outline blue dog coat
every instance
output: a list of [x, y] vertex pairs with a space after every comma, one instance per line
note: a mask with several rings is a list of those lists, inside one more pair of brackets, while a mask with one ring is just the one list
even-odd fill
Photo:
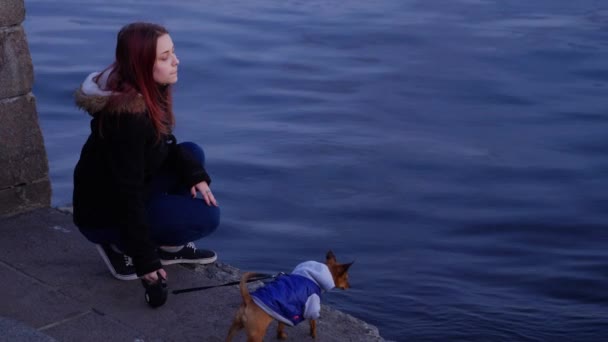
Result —
[[258, 289], [251, 294], [253, 301], [263, 310], [274, 318], [288, 325], [293, 326], [306, 319], [317, 319], [320, 314], [320, 300], [321, 292], [329, 290], [335, 287], [334, 281], [328, 268], [326, 265], [315, 261], [309, 261], [298, 264], [291, 274], [281, 276], [263, 287]]

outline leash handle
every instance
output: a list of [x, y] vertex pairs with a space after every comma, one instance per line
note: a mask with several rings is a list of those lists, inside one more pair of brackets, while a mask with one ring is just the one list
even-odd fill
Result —
[[[214, 285], [197, 287], [175, 290], [172, 291], [173, 294], [178, 294], [192, 292], [209, 289], [213, 288], [220, 287], [235, 285], [239, 284], [240, 280], [217, 285]], [[286, 274], [284, 272], [280, 272], [276, 275], [258, 273], [254, 276], [248, 279], [247, 283], [255, 281], [273, 278]]]

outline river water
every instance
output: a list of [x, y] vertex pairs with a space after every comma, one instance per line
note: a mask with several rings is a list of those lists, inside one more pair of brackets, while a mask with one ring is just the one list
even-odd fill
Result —
[[330, 248], [344, 261], [357, 260], [351, 270], [352, 290], [328, 292], [323, 301], [378, 326], [383, 337], [398, 341], [608, 341], [608, 109], [608, 5], [600, 1], [539, 0], [531, 1], [466, 0], [296, 1], [252, 0], [248, 1], [28, 0], [25, 26], [35, 67], [35, 94], [50, 163], [54, 206], [71, 203], [71, 174], [89, 130], [88, 117], [73, 106], [72, 93], [88, 73], [103, 68], [112, 61], [116, 33], [122, 25], [135, 20], [155, 21], [170, 29], [180, 61], [180, 79], [174, 94], [178, 139], [195, 141], [204, 147], [215, 193], [222, 208], [222, 224], [213, 236], [197, 244], [217, 250], [221, 260], [243, 269], [265, 272], [288, 271], [302, 260], [321, 260]]

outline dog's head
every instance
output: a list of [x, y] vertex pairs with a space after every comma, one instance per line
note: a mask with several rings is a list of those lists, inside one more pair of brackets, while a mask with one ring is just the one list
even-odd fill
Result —
[[349, 267], [353, 264], [353, 262], [345, 264], [339, 264], [336, 259], [334, 254], [331, 250], [327, 252], [326, 259], [326, 263], [331, 273], [336, 287], [344, 290], [351, 287], [348, 280], [348, 272]]

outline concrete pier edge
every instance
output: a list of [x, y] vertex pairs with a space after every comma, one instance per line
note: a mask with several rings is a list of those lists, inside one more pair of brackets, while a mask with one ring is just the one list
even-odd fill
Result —
[[[158, 309], [150, 309], [143, 298], [144, 290], [139, 281], [119, 281], [112, 277], [93, 245], [84, 238], [73, 224], [69, 207], [58, 208], [43, 208], [0, 219], [0, 268], [4, 278], [2, 282], [3, 304], [0, 308], [0, 327], [8, 327], [12, 341], [71, 341], [224, 341], [233, 316], [241, 301], [238, 285], [170, 296], [166, 304]], [[341, 311], [322, 304], [321, 316], [318, 322], [318, 341], [384, 341], [376, 327]], [[173, 289], [222, 284], [240, 279], [241, 271], [221, 261], [221, 252], [219, 262], [210, 265], [191, 267], [176, 265], [166, 266], [169, 277], [169, 286]], [[313, 341], [308, 334], [308, 323], [304, 323], [288, 329], [289, 341]], [[275, 340], [276, 323], [272, 324], [264, 340]], [[245, 335], [241, 332], [234, 342], [245, 341]], [[323, 296], [332, 296], [332, 290]], [[0, 334], [0, 340], [9, 337]], [[250, 289], [257, 285], [252, 283]]]

